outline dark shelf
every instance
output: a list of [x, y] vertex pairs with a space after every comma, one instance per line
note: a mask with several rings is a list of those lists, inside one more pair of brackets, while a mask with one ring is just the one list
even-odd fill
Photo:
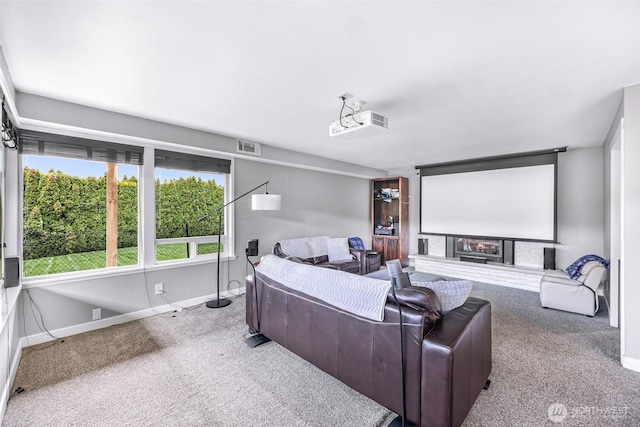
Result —
[[[408, 203], [401, 200], [408, 200], [408, 179], [403, 177], [372, 179], [371, 205], [372, 231], [372, 247], [382, 255], [382, 262], [392, 259], [400, 259], [403, 266], [408, 265]], [[393, 222], [394, 234], [375, 234], [377, 225], [387, 226]], [[385, 195], [380, 197], [383, 189]], [[388, 221], [391, 216], [392, 222]]]

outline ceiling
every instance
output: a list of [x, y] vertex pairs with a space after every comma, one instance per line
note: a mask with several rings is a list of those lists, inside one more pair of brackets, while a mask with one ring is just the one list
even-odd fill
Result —
[[[408, 168], [417, 165], [566, 146], [577, 147], [602, 145], [619, 104], [623, 87], [640, 83], [640, 1], [547, 2], [527, 1], [475, 2], [362, 2], [271, 2], [155, 1], [122, 2], [0, 1], [0, 40], [14, 84], [20, 91], [204, 130], [384, 170]], [[366, 108], [389, 117], [389, 129], [348, 139], [329, 138], [328, 125], [339, 117], [341, 102], [336, 96], [345, 90], [368, 102]]]

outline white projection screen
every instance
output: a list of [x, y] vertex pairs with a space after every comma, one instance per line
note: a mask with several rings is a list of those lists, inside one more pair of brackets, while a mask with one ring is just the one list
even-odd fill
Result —
[[467, 236], [479, 236], [509, 238], [525, 240], [555, 241], [555, 164], [550, 164], [425, 176], [421, 177], [421, 233]]

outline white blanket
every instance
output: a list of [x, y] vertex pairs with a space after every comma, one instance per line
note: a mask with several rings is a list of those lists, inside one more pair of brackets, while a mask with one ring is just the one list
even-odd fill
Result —
[[289, 256], [293, 256], [301, 258], [309, 258], [316, 257], [328, 254], [327, 241], [330, 237], [328, 236], [321, 236], [317, 237], [311, 237], [282, 240], [278, 242], [283, 253]]
[[341, 271], [308, 265], [285, 260], [274, 255], [266, 255], [261, 260], [256, 271], [290, 288], [316, 298], [350, 313], [376, 321], [382, 321], [384, 317], [384, 309], [391, 286], [389, 281], [374, 279]]

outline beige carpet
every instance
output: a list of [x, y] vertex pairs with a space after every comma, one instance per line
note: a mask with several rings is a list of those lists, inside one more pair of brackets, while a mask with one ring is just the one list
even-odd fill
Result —
[[200, 306], [193, 310], [161, 315], [67, 338], [63, 343], [38, 345], [24, 350], [14, 388], [23, 387], [26, 391], [12, 396], [2, 425], [9, 426], [122, 426], [126, 425], [201, 426], [303, 426], [326, 425], [379, 426], [390, 412], [274, 343], [250, 349], [245, 345], [242, 335], [246, 332], [244, 298], [238, 298], [228, 308], [210, 309]]
[[[172, 314], [166, 314], [67, 338], [64, 343], [47, 343], [25, 349], [13, 390], [21, 386], [25, 391], [11, 396], [2, 426], [329, 426], [387, 426], [395, 414], [360, 395], [273, 342], [250, 350], [244, 343], [244, 300], [242, 296], [224, 309], [208, 309], [202, 306]], [[484, 284], [476, 283], [472, 294], [492, 302], [493, 326], [493, 368], [491, 388], [481, 394], [465, 423], [469, 426], [610, 425], [640, 425], [640, 374], [621, 368], [618, 359], [618, 331], [608, 326], [606, 308], [593, 318], [540, 308], [536, 293]], [[566, 409], [566, 415], [559, 424], [550, 420], [548, 410], [555, 403], [555, 417], [562, 416], [561, 405]]]

